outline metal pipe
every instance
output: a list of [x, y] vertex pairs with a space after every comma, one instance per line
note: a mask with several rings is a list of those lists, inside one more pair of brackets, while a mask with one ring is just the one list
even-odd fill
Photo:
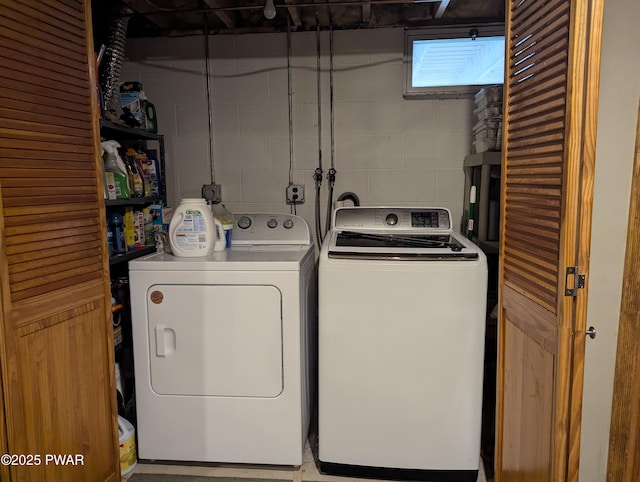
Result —
[[[319, 21], [317, 21], [316, 35], [317, 59], [317, 85], [318, 129], [318, 139], [319, 161], [319, 166], [322, 170], [322, 117], [321, 112], [322, 108], [321, 99], [321, 45], [320, 28]], [[317, 18], [317, 11], [316, 16]]]
[[205, 41], [205, 64], [206, 86], [206, 95], [207, 103], [208, 121], [209, 147], [210, 175], [211, 184], [215, 184], [214, 156], [213, 141], [213, 116], [211, 102], [211, 88], [209, 50], [209, 33], [207, 16], [205, 13], [204, 18], [205, 33], [204, 37]]
[[292, 87], [292, 71], [291, 62], [292, 52], [291, 31], [290, 20], [287, 15], [287, 71], [288, 93], [289, 139], [289, 184], [293, 184], [293, 150], [294, 146], [293, 139], [293, 129], [292, 94], [293, 96]]
[[329, 70], [330, 78], [330, 147], [331, 167], [335, 169], [335, 153], [334, 130], [334, 86], [333, 81], [334, 77], [333, 56], [334, 58], [333, 41], [333, 27], [331, 24], [330, 29], [330, 38], [329, 36], [330, 44], [330, 66]]

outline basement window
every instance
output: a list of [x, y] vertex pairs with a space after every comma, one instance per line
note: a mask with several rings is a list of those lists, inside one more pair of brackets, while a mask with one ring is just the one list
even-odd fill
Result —
[[484, 24], [479, 25], [449, 26], [407, 30], [405, 34], [404, 61], [405, 84], [404, 98], [453, 98], [472, 97], [483, 85], [500, 84], [504, 83], [505, 48], [504, 24]]

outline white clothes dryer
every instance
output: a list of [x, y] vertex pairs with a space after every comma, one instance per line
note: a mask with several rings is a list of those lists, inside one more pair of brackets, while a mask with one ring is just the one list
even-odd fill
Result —
[[180, 258], [162, 252], [129, 262], [130, 277], [139, 459], [234, 463], [300, 465], [309, 426], [315, 380], [311, 380], [315, 356], [316, 276], [314, 251], [308, 226], [301, 217], [283, 214], [260, 213], [235, 215], [232, 247], [207, 257]]
[[441, 208], [379, 207], [346, 207], [336, 209], [332, 228], [322, 247], [319, 262], [319, 457], [323, 472], [420, 480], [476, 480], [479, 468], [487, 280], [486, 257], [478, 247], [452, 229], [450, 211]]

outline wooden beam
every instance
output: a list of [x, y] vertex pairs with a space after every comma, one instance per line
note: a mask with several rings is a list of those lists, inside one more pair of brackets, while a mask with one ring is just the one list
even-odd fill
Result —
[[440, 4], [438, 8], [434, 17], [434, 18], [439, 19], [437, 18], [442, 18], [444, 14], [446, 9], [448, 8], [450, 1], [451, 0], [441, 0]]
[[[163, 30], [167, 30], [175, 27], [172, 16], [166, 15], [152, 15], [146, 16], [144, 17], [151, 23]], [[157, 10], [144, 0], [124, 0], [124, 3], [130, 6], [135, 11], [141, 14], [156, 12]]]
[[218, 0], [204, 0], [205, 4], [212, 9], [214, 14], [225, 24], [227, 28], [234, 28], [236, 25], [236, 14], [234, 11], [230, 11], [222, 10], [226, 5], [222, 5]]
[[368, 24], [372, 23], [371, 22], [371, 4], [369, 3], [364, 3], [362, 7], [362, 11], [363, 23]]
[[296, 29], [302, 27], [301, 14], [299, 7], [298, 7], [291, 5], [291, 0], [284, 0], [287, 5], [287, 9], [291, 18], [292, 21], [296, 28]]
[[318, 16], [318, 22], [321, 28], [324, 27], [329, 27], [331, 24], [331, 20], [330, 7], [325, 4], [323, 5], [317, 5], [316, 9]]

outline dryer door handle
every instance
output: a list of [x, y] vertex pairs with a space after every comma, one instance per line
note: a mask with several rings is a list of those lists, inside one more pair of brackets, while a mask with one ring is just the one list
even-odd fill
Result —
[[175, 350], [176, 346], [175, 331], [166, 327], [162, 325], [155, 326], [156, 346], [156, 356], [161, 357], [165, 357], [176, 351]]

